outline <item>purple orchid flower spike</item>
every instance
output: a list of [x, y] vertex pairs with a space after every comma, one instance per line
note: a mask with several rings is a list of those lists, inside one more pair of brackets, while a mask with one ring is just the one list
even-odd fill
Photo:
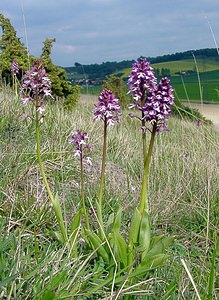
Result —
[[88, 144], [87, 141], [89, 138], [88, 134], [86, 132], [82, 132], [79, 130], [75, 131], [72, 131], [71, 136], [71, 140], [70, 138], [69, 143], [73, 143], [74, 144], [76, 149], [74, 153], [74, 156], [80, 158], [78, 159], [83, 159], [86, 163], [90, 165], [92, 164], [92, 160], [91, 159], [88, 155], [90, 153], [91, 149], [91, 144]]
[[51, 93], [51, 82], [49, 78], [46, 73], [41, 61], [38, 61], [37, 63], [33, 65], [31, 69], [25, 72], [24, 76], [23, 83], [20, 90], [20, 95], [21, 101], [25, 104], [31, 102], [35, 104], [37, 110], [38, 109], [40, 113], [41, 111], [41, 107], [44, 101], [47, 97], [53, 98], [52, 94]]
[[145, 105], [142, 109], [144, 116], [145, 120], [153, 125], [156, 124], [156, 127], [157, 131], [167, 130], [168, 132], [167, 121], [168, 117], [172, 114], [171, 106], [172, 107], [174, 103], [174, 100], [173, 89], [168, 78], [167, 79], [166, 77], [161, 79], [158, 85], [152, 90], [148, 93], [147, 100]]
[[136, 108], [139, 108], [138, 105], [142, 105], [148, 92], [151, 90], [153, 90], [157, 82], [153, 69], [150, 65], [150, 63], [145, 59], [147, 58], [142, 58], [141, 57], [139, 61], [135, 61], [132, 66], [132, 70], [128, 80], [128, 85], [130, 93], [133, 95], [134, 101], [134, 106], [136, 106]]
[[15, 60], [13, 60], [11, 67], [11, 71], [14, 76], [16, 76], [19, 72], [19, 66], [17, 61]]
[[115, 96], [112, 91], [108, 90], [109, 89], [104, 89], [101, 93], [98, 98], [98, 102], [95, 106], [94, 113], [94, 120], [98, 121], [102, 120], [106, 121], [107, 125], [113, 125], [119, 122], [119, 116], [121, 116], [121, 112], [120, 108], [119, 101]]

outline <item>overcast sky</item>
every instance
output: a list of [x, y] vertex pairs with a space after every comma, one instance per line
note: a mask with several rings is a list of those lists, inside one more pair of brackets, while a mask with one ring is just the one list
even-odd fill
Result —
[[10, 19], [24, 45], [28, 41], [29, 50], [32, 55], [39, 56], [41, 52], [42, 44], [45, 38], [56, 38], [56, 42], [53, 47], [52, 57], [55, 64], [62, 66], [72, 66], [76, 61], [83, 64], [98, 63], [109, 61], [118, 61], [130, 59], [135, 59], [140, 56], [155, 56], [196, 49], [215, 47], [214, 37], [219, 43], [219, 0], [0, 0], [0, 12]]

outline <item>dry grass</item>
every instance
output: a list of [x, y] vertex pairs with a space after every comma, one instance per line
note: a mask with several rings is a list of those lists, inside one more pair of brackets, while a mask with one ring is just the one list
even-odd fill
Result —
[[[173, 261], [177, 260], [177, 255], [192, 255], [193, 251], [197, 251], [197, 259], [190, 259], [190, 270], [196, 271], [202, 263], [204, 258], [203, 269], [208, 272], [209, 267], [207, 255], [209, 248], [215, 243], [214, 239], [218, 232], [218, 222], [216, 217], [218, 210], [219, 162], [219, 134], [211, 127], [200, 126], [184, 121], [172, 118], [169, 123], [171, 132], [161, 134], [157, 137], [150, 171], [149, 190], [151, 217], [154, 228], [162, 233], [173, 234], [180, 245], [176, 252]], [[1, 108], [0, 123], [1, 142], [0, 147], [1, 160], [0, 165], [2, 175], [0, 192], [1, 196], [0, 209], [0, 214], [8, 217], [10, 221], [7, 227], [9, 231], [25, 222], [39, 222], [38, 226], [52, 221], [46, 193], [41, 180], [35, 152], [34, 130], [22, 120], [23, 107], [15, 104], [14, 96], [9, 89], [4, 88], [0, 93]], [[67, 218], [71, 217], [77, 206], [80, 198], [78, 161], [73, 158], [71, 145], [67, 143], [72, 130], [79, 129], [88, 132], [93, 146], [93, 167], [86, 166], [86, 184], [87, 196], [95, 198], [98, 184], [102, 146], [102, 124], [93, 122], [92, 109], [95, 97], [82, 96], [79, 104], [73, 113], [64, 111], [61, 103], [53, 103], [48, 106], [45, 121], [41, 126], [43, 159], [46, 172], [53, 190], [58, 190]], [[120, 205], [124, 208], [124, 220], [128, 222], [132, 209], [138, 203], [143, 165], [142, 158], [141, 132], [138, 123], [128, 118], [125, 110], [120, 125], [110, 129], [108, 140], [108, 152], [106, 194], [106, 214]], [[182, 281], [178, 283], [178, 294], [183, 293], [188, 296], [179, 299], [194, 299], [191, 293], [192, 289], [185, 273], [182, 269], [180, 274]], [[199, 280], [195, 279], [198, 289], [203, 289], [202, 280], [204, 275], [200, 275]], [[39, 210], [37, 219], [35, 210]], [[33, 201], [30, 200], [33, 195]]]

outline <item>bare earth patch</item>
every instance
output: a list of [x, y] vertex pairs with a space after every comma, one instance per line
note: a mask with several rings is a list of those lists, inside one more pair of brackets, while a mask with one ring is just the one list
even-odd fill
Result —
[[206, 104], [194, 103], [190, 103], [191, 107], [198, 109], [203, 115], [204, 116], [208, 119], [212, 121], [216, 129], [219, 130], [219, 105], [215, 104]]

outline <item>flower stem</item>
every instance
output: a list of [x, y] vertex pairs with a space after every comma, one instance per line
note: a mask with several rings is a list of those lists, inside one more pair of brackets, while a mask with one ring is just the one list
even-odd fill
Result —
[[153, 147], [155, 139], [156, 129], [157, 125], [155, 123], [152, 130], [150, 142], [147, 155], [144, 161], [144, 170], [142, 182], [141, 196], [140, 201], [139, 211], [141, 214], [142, 215], [144, 211], [144, 209], [146, 209], [148, 213], [148, 209], [147, 190], [147, 183], [148, 179], [149, 167], [151, 159]]
[[38, 98], [36, 95], [36, 111], [35, 115], [36, 119], [36, 124], [35, 131], [36, 137], [37, 157], [40, 170], [43, 180], [45, 186], [49, 197], [53, 205], [55, 213], [57, 220], [58, 221], [62, 236], [64, 242], [68, 241], [67, 240], [66, 228], [65, 228], [63, 219], [61, 213], [57, 204], [56, 201], [53, 196], [48, 182], [45, 174], [43, 166], [41, 157], [40, 140], [39, 121], [39, 113], [37, 110], [37, 105], [38, 103], [37, 98]]
[[107, 141], [107, 120], [105, 117], [104, 122], [104, 139], [103, 146], [102, 159], [101, 174], [100, 181], [100, 185], [98, 199], [98, 206], [97, 215], [101, 226], [102, 224], [103, 226], [102, 211], [103, 193], [104, 189], [105, 175], [105, 167], [106, 159]]
[[83, 158], [81, 154], [80, 160], [81, 176], [81, 198], [83, 210], [84, 213], [86, 226], [87, 230], [89, 230], [90, 229], [88, 216], [86, 208], [85, 200], [84, 185], [84, 179], [83, 162]]
[[[144, 113], [142, 110], [142, 134], [143, 150], [143, 154], [144, 162], [145, 162], [147, 155], [146, 139], [146, 122], [144, 117]], [[143, 90], [142, 93], [143, 94], [141, 100], [141, 106], [144, 107], [146, 102], [145, 96], [145, 92]]]

